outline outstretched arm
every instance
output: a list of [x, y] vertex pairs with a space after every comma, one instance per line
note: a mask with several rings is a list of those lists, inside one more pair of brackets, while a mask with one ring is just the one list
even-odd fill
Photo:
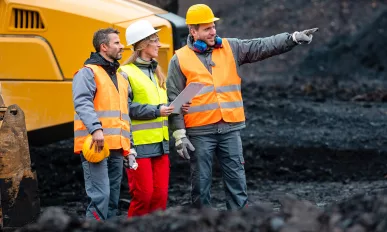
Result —
[[281, 54], [292, 50], [295, 46], [299, 44], [310, 43], [312, 39], [312, 34], [319, 29], [315, 28], [299, 32], [295, 32], [292, 34], [287, 33], [283, 33], [263, 38], [248, 39], [244, 40], [234, 38], [228, 39], [238, 63], [238, 65], [242, 65], [246, 63], [251, 63], [263, 60], [273, 56]]

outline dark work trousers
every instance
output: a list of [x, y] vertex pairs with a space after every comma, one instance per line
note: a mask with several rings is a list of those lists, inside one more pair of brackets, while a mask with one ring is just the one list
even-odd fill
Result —
[[123, 159], [122, 150], [110, 150], [110, 156], [98, 163], [90, 163], [82, 156], [81, 158], [84, 175], [86, 192], [90, 201], [86, 211], [86, 218], [102, 221], [116, 216], [118, 207], [123, 166]]
[[191, 189], [192, 204], [198, 207], [203, 206], [207, 206], [211, 207], [211, 195], [210, 193], [212, 181], [212, 168], [214, 155], [216, 155], [221, 168], [225, 190], [226, 200], [226, 206], [228, 210], [240, 209], [246, 206], [248, 197], [247, 192], [242, 143], [239, 130], [221, 134], [199, 135], [193, 135], [188, 138], [195, 148], [195, 151], [190, 153], [191, 155], [190, 163], [191, 169], [191, 179], [192, 191]]

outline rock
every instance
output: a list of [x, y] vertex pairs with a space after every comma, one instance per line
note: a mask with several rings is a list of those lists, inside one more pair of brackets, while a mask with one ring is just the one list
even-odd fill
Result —
[[386, 231], [387, 190], [370, 196], [364, 195], [358, 195], [345, 201], [332, 205], [325, 211], [319, 210], [310, 202], [297, 199], [293, 196], [285, 196], [282, 201], [283, 206], [279, 212], [274, 212], [265, 205], [258, 204], [238, 211], [226, 211], [220, 212], [210, 208], [203, 208], [199, 209], [186, 207], [177, 207], [130, 219], [119, 218], [102, 223], [98, 222], [81, 220], [75, 217], [71, 217], [58, 208], [47, 208], [37, 222], [19, 230], [20, 232], [45, 231], [127, 231], [151, 232], [156, 231], [163, 232], [188, 231], [186, 232], [200, 231], [205, 232], [209, 231], [238, 232], [258, 231], [289, 232], [375, 232]]

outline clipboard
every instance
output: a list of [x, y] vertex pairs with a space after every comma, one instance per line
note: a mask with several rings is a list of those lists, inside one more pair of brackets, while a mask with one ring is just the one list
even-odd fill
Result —
[[188, 84], [180, 94], [176, 97], [174, 101], [169, 104], [172, 106], [174, 106], [174, 109], [172, 113], [179, 114], [181, 113], [181, 109], [182, 105], [188, 102], [199, 93], [204, 86], [205, 85], [199, 82], [192, 82]]

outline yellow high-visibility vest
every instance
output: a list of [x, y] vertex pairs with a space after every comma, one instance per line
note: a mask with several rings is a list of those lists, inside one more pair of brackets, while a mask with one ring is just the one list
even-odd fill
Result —
[[[163, 104], [167, 104], [167, 95], [166, 90], [160, 87], [158, 81], [156, 74], [153, 75], [156, 81], [156, 84], [135, 65], [131, 63], [120, 67], [120, 71], [125, 72], [128, 76], [129, 80], [133, 93], [133, 103], [156, 105]], [[164, 140], [169, 140], [168, 125], [168, 117], [156, 117], [158, 118], [147, 120], [140, 120], [131, 118], [131, 122], [132, 126], [131, 128], [133, 139], [135, 145], [139, 145], [155, 143], [160, 142]]]

